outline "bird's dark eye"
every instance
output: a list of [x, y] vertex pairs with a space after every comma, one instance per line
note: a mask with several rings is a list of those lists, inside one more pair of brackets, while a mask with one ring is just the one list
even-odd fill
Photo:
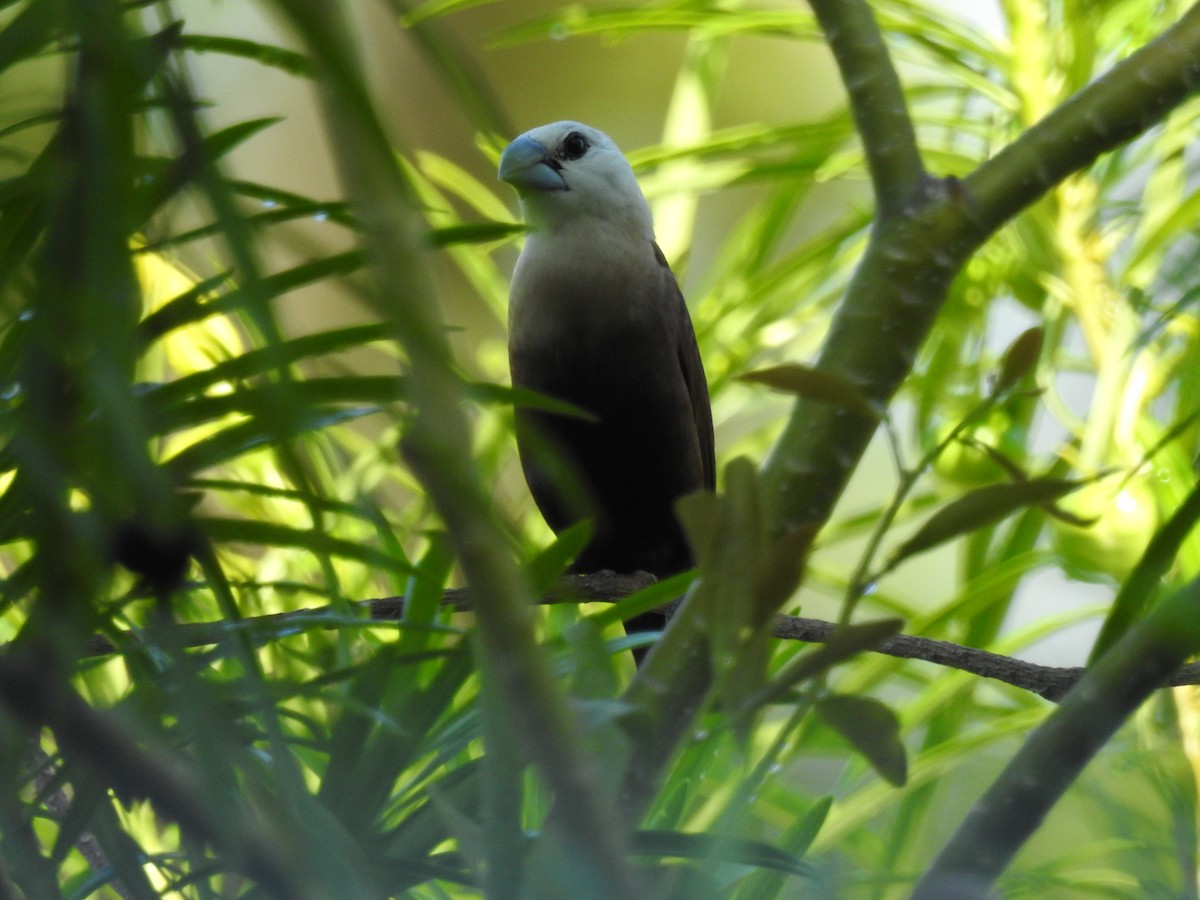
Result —
[[573, 160], [581, 158], [587, 151], [589, 147], [587, 139], [580, 132], [572, 132], [565, 137], [560, 146], [560, 154], [564, 160]]

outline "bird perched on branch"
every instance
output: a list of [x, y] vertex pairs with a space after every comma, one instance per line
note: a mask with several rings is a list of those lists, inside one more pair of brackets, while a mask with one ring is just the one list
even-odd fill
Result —
[[517, 190], [529, 233], [513, 274], [509, 314], [509, 353], [513, 385], [569, 402], [587, 414], [586, 419], [521, 407], [516, 414], [518, 448], [527, 482], [547, 523], [556, 533], [585, 517], [594, 520], [593, 537], [574, 563], [576, 572], [644, 570], [661, 577], [691, 568], [693, 558], [673, 509], [676, 498], [715, 484], [713, 427], [706, 380], [692, 325], [681, 291], [654, 237], [650, 210], [627, 160], [607, 135], [586, 125], [565, 121], [532, 129], [511, 142], [500, 157], [499, 177]]

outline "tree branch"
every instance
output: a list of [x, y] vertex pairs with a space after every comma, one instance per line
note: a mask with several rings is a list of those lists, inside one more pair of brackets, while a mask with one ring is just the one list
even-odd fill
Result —
[[[1194, 8], [1163, 36], [1122, 63], [994, 159], [981, 165], [966, 181], [923, 177], [899, 211], [877, 217], [864, 257], [855, 272], [818, 357], [817, 367], [850, 382], [879, 407], [887, 407], [911, 369], [960, 268], [991, 234], [1050, 187], [1160, 119], [1195, 89], [1200, 61], [1200, 13]], [[877, 421], [847, 409], [800, 397], [762, 470], [762, 491], [772, 539], [826, 522], [876, 429]], [[874, 180], [897, 165], [901, 173], [914, 171], [915, 162], [904, 163], [912, 129], [903, 106], [890, 101], [893, 73], [884, 46], [860, 17], [871, 15], [862, 0], [813, 0], [823, 22], [842, 30], [829, 39], [840, 46], [839, 58], [856, 121], [861, 128]], [[634, 768], [665, 764], [671, 747], [685, 734], [687, 725], [671, 712], [698, 709], [711, 684], [703, 661], [706, 638], [702, 629], [671, 626], [641, 674], [655, 683], [635, 694], [650, 707], [646, 734], [639, 734], [627, 773], [645, 780]], [[857, 81], [858, 67], [868, 59], [890, 71], [877, 82]], [[656, 665], [654, 656], [676, 657], [680, 665]], [[870, 111], [879, 103], [884, 123], [874, 121]], [[1070, 149], [1041, 145], [1052, 137]], [[892, 201], [878, 195], [880, 213]], [[642, 743], [651, 749], [639, 756]]]
[[976, 803], [917, 886], [912, 897], [927, 900], [946, 897], [981, 898], [993, 896], [992, 884], [1091, 758], [1122, 724], [1200, 645], [1200, 579], [1169, 596], [1085, 673], [1057, 711], [1032, 733], [998, 779]]
[[1092, 164], [1098, 158], [1157, 124], [1200, 86], [1200, 2], [1187, 11], [1176, 24], [1063, 103], [992, 158], [983, 163], [962, 183], [970, 203], [971, 218], [986, 236], [1068, 176]]
[[879, 216], [884, 217], [900, 212], [911, 200], [924, 176], [924, 169], [902, 87], [873, 14], [864, 0], [812, 0], [811, 5], [839, 67], [857, 129], [863, 143]]
[[[896, 658], [921, 661], [997, 680], [1057, 703], [1084, 675], [1086, 668], [1045, 666], [946, 641], [913, 635], [897, 635], [871, 651]], [[214, 644], [230, 636], [237, 629], [269, 638], [295, 629], [297, 625], [336, 628], [345, 624], [341, 615], [328, 606], [247, 618], [234, 624], [223, 622], [181, 624], [174, 626], [179, 646], [196, 647]], [[616, 602], [656, 582], [648, 573], [621, 574], [602, 572], [594, 574], [565, 576], [538, 602], [543, 605], [592, 602]], [[839, 626], [824, 620], [780, 615], [772, 628], [780, 639], [825, 644]], [[391, 622], [403, 620], [407, 604], [406, 598], [396, 596], [360, 601], [358, 606], [368, 612], [371, 621]], [[93, 636], [87, 652], [97, 656], [129, 652], [138, 646], [141, 638], [130, 633], [116, 644], [103, 636]], [[456, 610], [471, 611], [475, 608], [470, 588], [458, 588], [445, 590], [441, 604]], [[1200, 685], [1200, 664], [1189, 664], [1178, 669], [1162, 686]], [[679, 600], [659, 608], [668, 616], [678, 608]]]

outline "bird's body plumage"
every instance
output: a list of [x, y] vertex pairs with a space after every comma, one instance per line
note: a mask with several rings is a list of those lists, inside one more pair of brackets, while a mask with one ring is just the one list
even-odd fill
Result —
[[501, 177], [517, 186], [530, 230], [513, 276], [509, 318], [512, 383], [568, 402], [589, 414], [586, 420], [527, 408], [517, 410], [517, 444], [530, 490], [549, 525], [557, 532], [586, 516], [594, 519], [595, 534], [575, 563], [576, 570], [648, 571], [661, 576], [691, 567], [691, 555], [673, 510], [674, 500], [697, 489], [713, 487], [715, 476], [712, 423], [704, 373], [692, 325], [681, 292], [654, 239], [649, 209], [626, 160], [604, 134], [577, 123], [563, 122], [530, 131], [512, 143], [501, 160]]

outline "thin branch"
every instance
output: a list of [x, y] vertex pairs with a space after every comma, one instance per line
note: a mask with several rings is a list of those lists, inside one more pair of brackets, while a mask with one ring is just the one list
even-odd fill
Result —
[[[1086, 668], [1046, 666], [947, 641], [912, 635], [898, 635], [875, 648], [873, 652], [897, 658], [922, 661], [1000, 681], [1057, 703], [1085, 673]], [[236, 630], [254, 632], [269, 637], [294, 631], [297, 625], [337, 628], [345, 623], [341, 615], [328, 606], [248, 618], [235, 623], [218, 622], [175, 625], [181, 646], [196, 647], [218, 643]], [[594, 574], [565, 576], [538, 602], [542, 604], [616, 602], [656, 582], [648, 573], [622, 574], [603, 572]], [[777, 617], [773, 630], [777, 637], [786, 640], [825, 644], [838, 627], [835, 622], [783, 615]], [[359, 607], [368, 611], [371, 620], [382, 622], [402, 621], [408, 603], [403, 596], [359, 601]], [[129, 651], [139, 645], [139, 639], [131, 634], [116, 646], [106, 637], [93, 637], [88, 652], [97, 656]], [[444, 591], [442, 605], [462, 612], [474, 609], [470, 588], [455, 588]], [[1163, 687], [1200, 684], [1200, 663], [1183, 666], [1164, 682]], [[678, 600], [659, 609], [671, 615], [678, 605]], [[322, 626], [322, 618], [329, 618], [328, 626]]]
[[902, 87], [873, 14], [865, 0], [812, 0], [811, 5], [839, 67], [850, 101], [850, 106], [864, 149], [880, 217], [886, 217], [903, 210], [913, 198], [924, 176], [924, 169]]

